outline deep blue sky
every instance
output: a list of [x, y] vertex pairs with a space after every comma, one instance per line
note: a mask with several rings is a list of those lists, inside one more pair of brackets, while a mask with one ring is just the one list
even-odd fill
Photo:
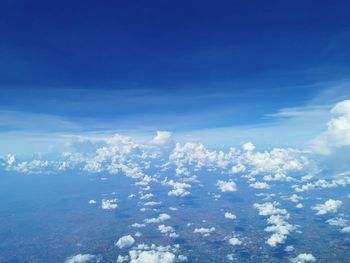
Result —
[[[348, 96], [347, 86], [350, 61], [350, 24], [349, 13], [350, 5], [348, 1], [142, 1], [15, 1], [5, 0], [0, 2], [0, 103], [1, 131], [5, 132], [22, 130], [81, 131], [164, 129], [181, 131], [255, 124], [266, 121], [263, 115], [277, 112], [285, 107], [301, 107], [310, 104], [321, 96], [323, 104]], [[338, 86], [342, 87], [327, 94], [327, 90]]]

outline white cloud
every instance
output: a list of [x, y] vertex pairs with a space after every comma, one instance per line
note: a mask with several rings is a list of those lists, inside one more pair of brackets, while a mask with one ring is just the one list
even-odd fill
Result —
[[215, 231], [215, 227], [207, 228], [203, 228], [204, 227], [200, 228], [195, 228], [193, 232], [196, 233], [202, 234], [204, 236], [208, 236], [213, 232]]
[[259, 215], [264, 216], [269, 216], [277, 214], [287, 214], [287, 212], [285, 209], [281, 209], [277, 207], [280, 205], [278, 202], [274, 201], [273, 203], [269, 202], [261, 204], [254, 203], [254, 207], [259, 210]]
[[348, 221], [345, 219], [341, 217], [337, 217], [329, 219], [326, 222], [330, 225], [334, 226], [343, 227], [347, 226]]
[[237, 218], [235, 214], [229, 212], [225, 212], [224, 216], [225, 216], [226, 219], [229, 219], [233, 220]]
[[326, 131], [312, 141], [310, 146], [311, 150], [317, 153], [326, 154], [331, 153], [334, 149], [346, 147], [350, 146], [350, 100], [345, 100], [338, 103], [332, 108], [331, 113], [333, 116], [329, 122], [327, 123], [327, 127]]
[[150, 218], [144, 219], [144, 222], [148, 224], [151, 223], [159, 223], [170, 219], [171, 218], [168, 214], [164, 213], [160, 214], [158, 217], [154, 218]]
[[270, 185], [265, 182], [253, 182], [255, 183], [251, 183], [249, 186], [256, 189], [270, 189]]
[[174, 228], [171, 226], [159, 225], [158, 228], [158, 230], [162, 233], [174, 232]]
[[152, 139], [151, 144], [159, 145], [164, 144], [168, 142], [171, 136], [171, 132], [165, 131], [157, 131], [157, 132], [156, 136]]
[[292, 231], [296, 230], [296, 227], [288, 223], [289, 216], [288, 211], [284, 209], [278, 208], [279, 203], [275, 201], [274, 203], [269, 202], [261, 204], [254, 204], [254, 207], [259, 210], [259, 215], [264, 216], [270, 216], [267, 219], [268, 226], [264, 229], [266, 232], [270, 232], [273, 234], [267, 239], [266, 243], [272, 247], [276, 247], [279, 244], [283, 244], [287, 238], [287, 237]]
[[175, 231], [173, 227], [171, 226], [159, 225], [158, 228], [159, 231], [167, 236], [171, 237], [172, 238], [177, 238], [179, 235], [175, 233]]
[[329, 213], [333, 213], [337, 212], [338, 208], [342, 205], [342, 201], [338, 200], [329, 199], [323, 204], [318, 204], [312, 207], [312, 209], [317, 211], [316, 215], [323, 215]]
[[247, 143], [246, 143], [242, 146], [243, 150], [249, 152], [254, 151], [255, 147], [253, 143], [249, 142]]
[[228, 181], [226, 181], [218, 180], [216, 184], [216, 185], [221, 192], [232, 192], [237, 191], [236, 184], [232, 180]]
[[183, 257], [180, 257], [180, 255], [177, 259], [175, 254], [177, 250], [178, 249], [174, 246], [175, 247], [165, 246], [159, 246], [153, 245], [149, 246], [144, 244], [141, 244], [129, 251], [130, 261], [130, 263], [172, 263], [176, 261], [176, 259], [181, 262], [183, 261]]
[[298, 203], [295, 207], [299, 209], [303, 208], [304, 207], [302, 203]]
[[149, 262], [156, 263], [171, 263], [175, 261], [175, 256], [173, 253], [165, 251], [166, 252], [160, 251], [156, 251], [152, 250], [148, 251], [137, 251], [133, 250], [129, 252], [131, 260], [130, 263], [151, 263]]
[[234, 166], [231, 168], [231, 171], [233, 174], [237, 174], [242, 173], [246, 171], [246, 167], [245, 166], [241, 164], [238, 164]]
[[316, 260], [316, 258], [311, 254], [305, 253], [301, 253], [303, 254], [300, 254], [296, 257], [291, 259], [290, 262], [293, 263], [298, 263], [315, 262]]
[[69, 263], [84, 263], [93, 262], [97, 263], [100, 262], [100, 257], [94, 256], [96, 255], [86, 254], [77, 254], [77, 255], [70, 257], [64, 262]]
[[120, 263], [127, 262], [129, 260], [129, 256], [124, 256], [118, 255], [117, 261], [115, 262]]
[[115, 245], [119, 248], [121, 249], [124, 248], [130, 247], [135, 243], [135, 239], [130, 235], [125, 235], [127, 236], [124, 236], [120, 238], [119, 239], [116, 243]]
[[347, 233], [350, 233], [350, 226], [348, 226], [343, 228], [342, 227], [341, 232]]
[[173, 190], [169, 191], [168, 194], [170, 196], [175, 196], [184, 197], [190, 194], [190, 192], [185, 189], [191, 188], [191, 185], [187, 183], [181, 182], [177, 182], [173, 180], [167, 180], [167, 178], [166, 178], [161, 182], [163, 186], [164, 185], [168, 186], [173, 187]]
[[231, 238], [228, 240], [229, 244], [234, 246], [239, 245], [243, 244], [242, 243], [242, 241], [235, 237]]
[[116, 202], [117, 202], [117, 199], [109, 199], [111, 200], [106, 199], [102, 199], [101, 203], [102, 203], [101, 205], [102, 209], [107, 210], [116, 209], [118, 206]]

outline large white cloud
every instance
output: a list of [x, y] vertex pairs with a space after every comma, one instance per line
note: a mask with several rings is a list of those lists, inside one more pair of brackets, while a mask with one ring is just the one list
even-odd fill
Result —
[[345, 100], [338, 103], [332, 108], [331, 113], [333, 116], [329, 122], [327, 123], [327, 127], [326, 131], [316, 138], [311, 142], [311, 148], [314, 152], [324, 154], [329, 154], [332, 150], [336, 149], [350, 146], [350, 100]]

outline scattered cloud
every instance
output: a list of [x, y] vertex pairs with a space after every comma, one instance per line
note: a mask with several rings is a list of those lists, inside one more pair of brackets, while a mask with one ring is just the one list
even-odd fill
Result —
[[323, 204], [318, 204], [312, 207], [312, 209], [317, 211], [316, 215], [323, 215], [329, 213], [333, 213], [337, 212], [338, 208], [341, 207], [342, 203], [342, 201], [338, 200], [329, 199]]

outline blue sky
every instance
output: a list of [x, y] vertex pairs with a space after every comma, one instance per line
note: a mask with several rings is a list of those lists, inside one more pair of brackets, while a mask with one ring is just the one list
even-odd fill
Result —
[[3, 151], [21, 151], [25, 142], [30, 151], [43, 150], [47, 145], [47, 140], [69, 134], [104, 133], [149, 134], [159, 129], [172, 131], [180, 137], [206, 141], [214, 145], [222, 145], [226, 142], [240, 143], [247, 139], [256, 139], [258, 144], [273, 145], [278, 143], [297, 144], [312, 137], [324, 128], [330, 107], [336, 102], [349, 97], [348, 82], [350, 51], [348, 47], [350, 36], [349, 4], [345, 1], [337, 1], [337, 5], [329, 1], [106, 1], [2, 1], [0, 5], [1, 29], [0, 50], [0, 139]]

